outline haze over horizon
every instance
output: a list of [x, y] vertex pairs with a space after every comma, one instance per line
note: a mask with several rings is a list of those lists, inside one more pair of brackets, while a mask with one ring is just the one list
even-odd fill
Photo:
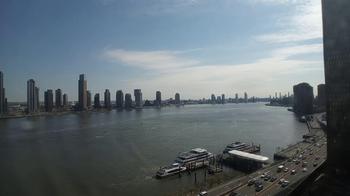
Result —
[[44, 90], [61, 88], [63, 92], [68, 94], [70, 102], [77, 100], [79, 74], [84, 73], [88, 81], [88, 89], [93, 93], [103, 93], [105, 89], [110, 89], [114, 101], [116, 90], [122, 89], [124, 93], [133, 93], [133, 89], [138, 88], [142, 89], [144, 99], [154, 99], [156, 90], [160, 90], [164, 98], [173, 97], [176, 92], [180, 93], [182, 99], [209, 98], [212, 93], [219, 95], [224, 92], [227, 97], [233, 97], [236, 92], [242, 97], [245, 91], [250, 95], [266, 97], [277, 92], [292, 93], [292, 85], [306, 81], [316, 89], [316, 85], [324, 82], [321, 4], [319, 0], [182, 0], [162, 0], [140, 1], [112, 0], [69, 0], [56, 1], [38, 0], [34, 2], [6, 1], [0, 2], [0, 69], [5, 75], [4, 85], [9, 102], [26, 101], [26, 80], [33, 78], [40, 89], [40, 98], [42, 102]]

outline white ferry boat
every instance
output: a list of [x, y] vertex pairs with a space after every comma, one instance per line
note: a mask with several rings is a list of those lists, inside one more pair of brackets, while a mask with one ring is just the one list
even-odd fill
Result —
[[173, 163], [172, 165], [165, 167], [161, 168], [156, 174], [157, 177], [160, 178], [177, 174], [186, 170], [186, 167], [182, 166], [178, 163]]
[[209, 161], [215, 156], [211, 153], [206, 151], [208, 150], [201, 148], [195, 148], [190, 151], [181, 153], [179, 155], [175, 161], [175, 162], [180, 164], [180, 165], [184, 166], [189, 169], [192, 169], [208, 165]]

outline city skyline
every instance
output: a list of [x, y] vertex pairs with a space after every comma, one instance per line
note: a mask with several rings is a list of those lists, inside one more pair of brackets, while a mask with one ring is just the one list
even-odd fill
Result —
[[[316, 0], [306, 1], [254, 0], [240, 1], [187, 1], [158, 1], [133, 3], [125, 1], [109, 1], [99, 0], [95, 2], [78, 0], [77, 2], [66, 2], [64, 7], [79, 6], [80, 10], [63, 9], [62, 4], [48, 4], [39, 1], [26, 4], [19, 4], [15, 2], [2, 2], [3, 11], [0, 20], [6, 30], [0, 32], [0, 69], [5, 73], [6, 95], [10, 101], [23, 101], [26, 80], [32, 78], [40, 85], [41, 89], [60, 89], [70, 95], [70, 100], [77, 100], [75, 76], [83, 72], [89, 77], [89, 89], [92, 94], [108, 89], [115, 90], [120, 89], [132, 93], [133, 89], [141, 88], [145, 99], [153, 98], [155, 90], [159, 90], [166, 97], [180, 91], [184, 99], [200, 99], [212, 93], [219, 95], [224, 92], [228, 97], [233, 97], [235, 92], [247, 92], [252, 95], [262, 97], [278, 92], [292, 92], [291, 86], [304, 81], [313, 86], [325, 82], [323, 77], [321, 15], [320, 2]], [[52, 21], [56, 21], [54, 26]]]

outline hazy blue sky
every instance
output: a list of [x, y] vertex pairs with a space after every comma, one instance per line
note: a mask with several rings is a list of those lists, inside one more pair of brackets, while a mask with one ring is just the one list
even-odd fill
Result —
[[160, 90], [164, 98], [173, 97], [176, 92], [180, 92], [182, 98], [208, 98], [211, 93], [219, 94], [225, 93], [227, 97], [233, 97], [237, 91], [242, 97], [244, 91], [256, 96], [267, 96], [276, 92], [291, 93], [293, 84], [304, 81], [314, 86], [324, 82], [322, 48], [321, 0], [136, 0], [33, 0], [29, 1], [17, 0], [1, 0], [0, 5], [0, 70], [4, 71], [6, 92], [9, 101], [23, 101], [26, 96], [26, 81], [32, 77], [40, 88], [41, 100], [43, 100], [43, 90], [60, 88], [69, 95], [69, 100], [77, 100], [78, 74], [85, 73], [88, 81], [88, 87], [93, 93], [102, 92], [107, 88], [113, 92], [113, 100], [117, 89], [121, 89], [125, 92], [131, 92], [135, 88], [141, 88], [145, 99], [155, 99], [155, 90]]

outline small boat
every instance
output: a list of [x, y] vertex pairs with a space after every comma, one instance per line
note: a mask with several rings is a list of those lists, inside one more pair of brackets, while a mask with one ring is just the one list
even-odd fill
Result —
[[186, 167], [181, 166], [179, 163], [174, 163], [169, 166], [164, 167], [159, 169], [156, 174], [156, 177], [161, 178], [177, 174], [186, 170]]

